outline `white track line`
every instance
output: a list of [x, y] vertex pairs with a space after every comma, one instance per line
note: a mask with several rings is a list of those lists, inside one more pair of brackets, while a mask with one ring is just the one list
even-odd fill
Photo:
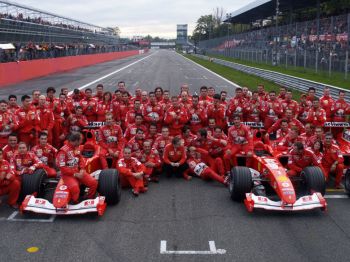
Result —
[[330, 195], [326, 194], [324, 197], [324, 198], [329, 199], [346, 199], [350, 197], [347, 195], [342, 195], [344, 194], [340, 195]]
[[176, 53], [178, 55], [184, 58], [193, 63], [199, 67], [200, 67], [211, 73], [225, 81], [229, 83], [235, 87], [240, 87], [239, 85], [225, 78], [214, 72], [199, 64], [195, 62], [180, 54]]
[[226, 250], [224, 249], [217, 249], [215, 243], [215, 241], [209, 241], [209, 251], [200, 251], [186, 250], [178, 251], [180, 250], [172, 251], [168, 251], [167, 248], [167, 241], [163, 240], [160, 243], [160, 254], [171, 255], [219, 255], [226, 254]]
[[51, 215], [50, 218], [46, 219], [31, 219], [15, 218], [19, 212], [18, 211], [14, 211], [7, 219], [7, 221], [18, 222], [35, 222], [46, 223], [50, 223], [54, 222], [56, 216], [55, 215]]
[[[158, 52], [155, 52], [148, 56], [140, 59], [130, 64], [112, 72], [95, 80], [84, 85], [78, 88], [80, 90], [84, 89], [85, 88], [102, 80], [115, 74], [132, 66], [152, 56]], [[74, 92], [72, 91], [70, 91], [69, 94], [70, 95]]]

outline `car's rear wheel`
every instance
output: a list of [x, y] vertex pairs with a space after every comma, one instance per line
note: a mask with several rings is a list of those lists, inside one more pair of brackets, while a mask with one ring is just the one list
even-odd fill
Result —
[[318, 192], [322, 194], [322, 197], [325, 193], [326, 187], [325, 177], [320, 167], [315, 166], [311, 166], [304, 168], [301, 173], [301, 174], [302, 180], [303, 178], [302, 185], [303, 192], [306, 196], [313, 193]]
[[237, 166], [232, 168], [230, 176], [229, 192], [230, 192], [231, 199], [235, 201], [241, 201], [245, 199], [245, 194], [251, 192], [253, 183], [251, 173], [249, 168], [240, 166]]
[[29, 195], [35, 194], [37, 198], [43, 196], [44, 192], [44, 180], [47, 176], [47, 175], [44, 169], [36, 169], [33, 174], [23, 174], [22, 177], [22, 182], [21, 191], [19, 199], [20, 202], [23, 201], [26, 196]]
[[106, 201], [107, 204], [111, 205], [115, 205], [120, 202], [121, 196], [121, 187], [119, 175], [118, 171], [115, 169], [105, 169], [100, 172], [99, 176], [99, 180], [98, 191], [101, 195], [105, 197]]
[[345, 180], [344, 182], [345, 186], [345, 190], [348, 195], [350, 195], [350, 168], [348, 169], [347, 170], [345, 174]]

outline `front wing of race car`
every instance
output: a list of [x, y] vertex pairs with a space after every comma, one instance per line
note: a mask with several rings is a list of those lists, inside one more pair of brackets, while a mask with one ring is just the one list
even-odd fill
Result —
[[23, 202], [20, 208], [20, 212], [25, 212], [29, 211], [31, 212], [43, 214], [60, 215], [73, 215], [91, 213], [97, 213], [100, 217], [104, 214], [106, 207], [105, 197], [101, 196], [96, 197], [95, 199], [91, 199], [85, 200], [77, 204], [73, 205], [68, 204], [65, 208], [57, 208], [51, 203], [47, 200], [42, 198], [37, 198], [32, 195], [28, 195]]
[[314, 193], [311, 195], [303, 196], [296, 200], [294, 204], [285, 204], [281, 201], [273, 201], [266, 197], [262, 196], [258, 196], [252, 193], [247, 193], [244, 202], [246, 207], [249, 212], [253, 212], [255, 208], [261, 209], [279, 211], [298, 211], [309, 210], [319, 208], [324, 211], [327, 209], [327, 203], [323, 196], [319, 193]]

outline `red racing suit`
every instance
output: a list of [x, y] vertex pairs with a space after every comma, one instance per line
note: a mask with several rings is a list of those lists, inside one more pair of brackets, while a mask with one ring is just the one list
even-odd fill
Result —
[[97, 117], [97, 101], [93, 98], [86, 98], [80, 101], [80, 105], [83, 109], [83, 113], [86, 117], [89, 122], [91, 122], [96, 121]]
[[262, 107], [262, 114], [264, 121], [264, 127], [266, 130], [272, 126], [282, 115], [283, 113], [283, 109], [280, 102], [277, 99], [273, 101], [269, 100], [267, 102], [266, 101]]
[[119, 159], [118, 163], [117, 164], [117, 168], [119, 172], [121, 180], [121, 184], [123, 188], [124, 187], [131, 186], [135, 192], [142, 192], [144, 189], [144, 182], [143, 177], [138, 179], [139, 178], [134, 177], [132, 173], [143, 172], [145, 172], [145, 166], [139, 161], [136, 158], [132, 157], [129, 159], [125, 159], [123, 158]]
[[293, 113], [294, 117], [295, 116], [299, 114], [299, 107], [298, 103], [294, 100], [288, 100], [286, 99], [282, 101], [282, 106], [284, 114], [286, 110], [287, 109], [291, 109]]
[[164, 112], [163, 108], [161, 104], [153, 103], [155, 104], [149, 103], [145, 105], [144, 105], [142, 113], [143, 113], [145, 123], [150, 124], [152, 123], [157, 125], [158, 132], [159, 132], [162, 126], [164, 116]]
[[[61, 177], [68, 188], [71, 194], [71, 198], [74, 202], [78, 202], [80, 191], [80, 183], [87, 186], [89, 189], [87, 196], [90, 199], [95, 197], [96, 192], [98, 184], [97, 181], [84, 170], [85, 166], [85, 161], [80, 152], [79, 147], [73, 147], [68, 141], [59, 151], [56, 158], [56, 164], [59, 168], [61, 172]], [[75, 174], [80, 172], [84, 175], [80, 178], [76, 177]]]
[[198, 131], [199, 130], [204, 127], [208, 118], [207, 117], [205, 109], [199, 106], [199, 105], [195, 107], [193, 107], [188, 109], [189, 125], [192, 133], [196, 134]]
[[207, 106], [207, 118], [214, 118], [215, 120], [216, 125], [220, 127], [224, 130], [226, 128], [226, 124], [227, 125], [225, 112], [226, 110], [224, 106], [220, 104], [219, 105], [211, 104]]
[[52, 143], [52, 137], [53, 139], [52, 132], [53, 128], [55, 119], [54, 120], [54, 115], [51, 109], [45, 106], [46, 107], [37, 107], [37, 114], [39, 118], [39, 130], [37, 131], [41, 131], [46, 130], [48, 133], [48, 141], [51, 145]]
[[169, 127], [170, 135], [174, 136], [179, 135], [181, 134], [181, 130], [184, 125], [188, 122], [189, 118], [187, 112], [187, 110], [182, 106], [175, 108], [172, 105], [166, 112], [164, 117], [164, 121]]
[[346, 120], [346, 114], [348, 114], [350, 109], [349, 105], [346, 101], [342, 99], [341, 100], [337, 99], [339, 100], [335, 101], [331, 109], [331, 113], [333, 116], [333, 121], [336, 122], [345, 122]]
[[43, 163], [40, 160], [35, 154], [31, 152], [27, 152], [26, 154], [20, 154], [16, 152], [10, 161], [11, 166], [15, 174], [19, 177], [25, 173], [32, 174], [35, 170], [43, 167]]
[[16, 111], [16, 115], [18, 119], [18, 135], [19, 141], [24, 142], [28, 145], [30, 146], [34, 146], [37, 142], [37, 133], [40, 128], [40, 119], [37, 113], [35, 108], [31, 106], [27, 109], [22, 108], [22, 107]]
[[332, 114], [331, 110], [334, 103], [334, 101], [332, 97], [328, 96], [322, 96], [320, 99], [320, 106], [325, 110], [326, 114], [327, 121], [331, 121], [332, 119]]
[[144, 134], [146, 135], [148, 131], [147, 127], [143, 125], [142, 124], [138, 126], [134, 123], [135, 124], [129, 124], [126, 129], [124, 135], [124, 136], [126, 140], [127, 141], [131, 140], [136, 135], [136, 131], [138, 128], [143, 130]]
[[299, 175], [302, 170], [306, 167], [311, 166], [317, 166], [321, 168], [324, 173], [323, 167], [322, 169], [321, 161], [319, 161], [314, 153], [309, 149], [304, 149], [302, 155], [296, 153], [296, 152], [293, 148], [290, 152], [290, 155], [288, 161], [288, 173], [287, 171], [288, 176], [295, 176]]
[[120, 157], [122, 149], [123, 149], [125, 143], [125, 139], [124, 139], [122, 130], [120, 126], [116, 124], [114, 124], [110, 126], [107, 125], [100, 127], [100, 139], [99, 144], [102, 148], [102, 150], [101, 154], [106, 156], [110, 156], [109, 155], [108, 149], [111, 149], [113, 152], [118, 154], [118, 157], [113, 157], [113, 161], [112, 166], [115, 167], [117, 159]]
[[96, 114], [97, 116], [97, 122], [105, 122], [105, 116], [107, 112], [113, 112], [113, 106], [112, 102], [105, 103], [104, 101], [100, 101], [99, 103], [98, 101]]
[[336, 187], [340, 185], [343, 174], [344, 168], [344, 159], [339, 147], [337, 145], [333, 144], [329, 146], [328, 146], [324, 144], [323, 152], [322, 165], [324, 167], [325, 171], [325, 176], [327, 180], [329, 178], [329, 174], [331, 170], [332, 165], [336, 162], [335, 175], [335, 185]]
[[57, 173], [54, 167], [56, 155], [57, 153], [57, 149], [52, 146], [53, 145], [48, 144], [45, 146], [41, 146], [40, 144], [35, 146], [30, 150], [39, 158], [39, 159], [42, 163], [42, 167], [46, 172], [49, 178], [50, 177], [56, 177]]
[[[253, 138], [250, 129], [246, 126], [242, 124], [241, 123], [239, 127], [233, 126], [231, 126], [228, 130], [228, 143], [227, 150], [228, 148], [231, 152], [232, 153], [225, 152], [224, 157], [225, 172], [229, 172], [231, 168], [231, 166], [236, 166], [237, 164], [236, 155], [240, 152], [242, 151], [246, 153], [252, 151], [253, 149]], [[250, 167], [250, 158], [247, 158], [247, 161], [246, 165]]]
[[18, 199], [20, 193], [21, 185], [20, 181], [18, 180], [9, 163], [5, 160], [0, 160], [0, 196], [7, 195], [8, 195], [7, 203], [11, 206], [15, 205]]
[[15, 148], [13, 148], [8, 145], [7, 144], [4, 148], [3, 146], [3, 159], [9, 162], [10, 162], [10, 161], [17, 152], [18, 148], [18, 146], [17, 144]]
[[306, 121], [307, 123], [311, 123], [314, 127], [319, 126], [323, 127], [325, 122], [326, 122], [326, 112], [324, 109], [320, 108], [317, 109], [311, 108], [308, 113], [308, 115]]
[[7, 143], [8, 137], [12, 132], [18, 128], [18, 123], [17, 123], [15, 115], [11, 114], [8, 110], [8, 112], [0, 113], [0, 148], [3, 148]]
[[161, 135], [155, 139], [155, 140], [153, 144], [153, 148], [156, 149], [161, 157], [162, 158], [164, 152], [164, 148], [165, 148], [167, 144], [170, 144], [173, 138], [172, 136], [165, 138]]
[[[305, 128], [303, 124], [298, 120], [294, 118], [291, 119], [290, 118], [288, 124], [290, 129], [293, 126], [299, 127], [298, 128], [300, 132], [301, 133], [305, 131]], [[268, 133], [273, 133], [277, 131], [277, 130], [281, 128], [281, 124], [283, 119], [279, 119], [268, 129]]]

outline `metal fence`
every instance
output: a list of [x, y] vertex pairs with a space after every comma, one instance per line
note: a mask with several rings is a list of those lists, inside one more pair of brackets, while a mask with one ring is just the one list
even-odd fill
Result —
[[199, 42], [198, 47], [207, 54], [222, 55], [242, 60], [284, 67], [303, 68], [307, 68], [317, 73], [322, 73], [326, 72], [329, 76], [336, 72], [344, 74], [344, 78], [348, 79], [349, 67], [349, 47], [350, 13], [345, 15], [335, 16], [322, 19], [290, 24], [277, 27], [273, 26], [266, 28], [238, 34], [229, 34], [225, 37], [217, 38]]
[[[202, 55], [194, 55], [202, 59], [209, 60], [209, 59], [213, 62], [218, 64], [223, 65], [242, 72], [247, 74], [254, 75], [273, 82], [279, 85], [294, 89], [304, 93], [306, 93], [310, 87], [314, 87], [316, 90], [316, 95], [320, 97], [322, 96], [323, 89], [325, 84], [312, 81], [296, 77], [283, 74], [269, 70], [265, 70], [236, 63], [231, 62]], [[330, 93], [333, 98], [337, 98], [340, 90], [344, 90], [347, 96], [345, 101], [350, 102], [349, 94], [349, 90], [343, 89], [338, 87], [327, 85], [330, 89]]]

